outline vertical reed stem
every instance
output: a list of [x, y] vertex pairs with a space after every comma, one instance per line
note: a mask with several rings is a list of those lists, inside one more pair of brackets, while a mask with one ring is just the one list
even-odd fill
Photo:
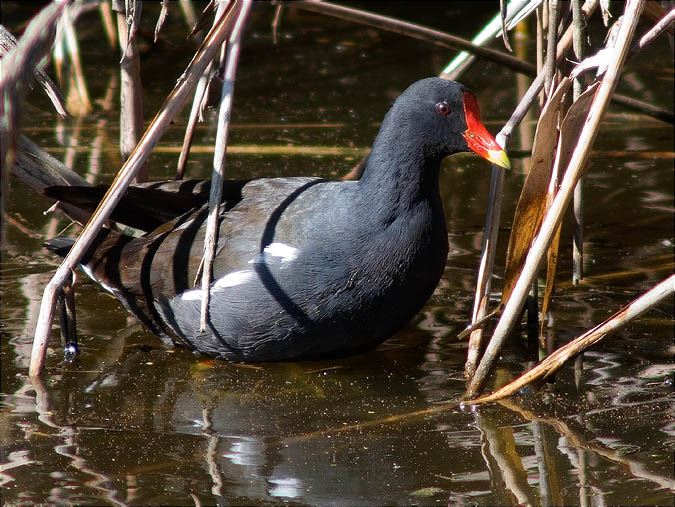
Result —
[[[122, 161], [126, 161], [129, 156], [136, 146], [143, 131], [142, 86], [140, 75], [140, 57], [135, 36], [130, 42], [128, 37], [129, 33], [125, 12], [116, 12], [117, 18], [118, 33], [122, 55], [120, 63], [120, 150]], [[136, 181], [147, 181], [147, 170], [145, 166], [137, 173]]]
[[[577, 285], [583, 277], [583, 175], [575, 187], [573, 203], [574, 230], [573, 235], [573, 285]], [[573, 26], [573, 47], [576, 60], [580, 62], [583, 58], [583, 21], [580, 4], [580, 0], [572, 0]], [[576, 77], [573, 82], [573, 99], [576, 101], [583, 91], [581, 77]]]
[[215, 255], [219, 222], [219, 210], [222, 197], [227, 145], [236, 73], [244, 24], [251, 6], [251, 0], [242, 0], [240, 10], [227, 44], [226, 65], [219, 112], [214, 159], [209, 201], [209, 211], [205, 236], [203, 261], [202, 282], [201, 280], [202, 292], [200, 323], [200, 331], [205, 331], [209, 317], [210, 284], [212, 275], [212, 266]]

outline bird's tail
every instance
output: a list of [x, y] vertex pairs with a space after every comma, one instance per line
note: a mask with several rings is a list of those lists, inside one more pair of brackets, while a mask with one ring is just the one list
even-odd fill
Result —
[[57, 237], [45, 241], [43, 245], [50, 251], [60, 256], [60, 257], [64, 257], [67, 255], [75, 241], [75, 238], [63, 237]]

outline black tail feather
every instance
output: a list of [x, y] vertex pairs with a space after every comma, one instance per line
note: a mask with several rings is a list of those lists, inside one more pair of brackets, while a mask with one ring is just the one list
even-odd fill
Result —
[[75, 238], [61, 237], [57, 237], [48, 240], [44, 242], [44, 246], [50, 251], [53, 252], [62, 257], [64, 257], [67, 255], [75, 241]]

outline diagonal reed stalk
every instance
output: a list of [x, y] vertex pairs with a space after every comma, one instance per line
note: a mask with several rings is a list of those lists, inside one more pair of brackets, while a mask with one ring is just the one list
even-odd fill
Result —
[[629, 0], [626, 6], [623, 20], [619, 31], [617, 44], [612, 50], [607, 72], [600, 86], [560, 186], [559, 190], [527, 256], [523, 270], [510, 298], [507, 302], [498, 324], [472, 379], [466, 394], [467, 398], [475, 398], [484, 386], [493, 364], [519, 314], [530, 287], [538, 272], [538, 268], [568, 205], [579, 177], [581, 175], [599, 128], [600, 123], [609, 105], [612, 94], [618, 82], [619, 76], [644, 5], [645, 0]]
[[472, 403], [480, 403], [496, 401], [511, 395], [532, 382], [545, 380], [556, 372], [569, 360], [604, 339], [607, 334], [625, 325], [660, 303], [666, 298], [675, 294], [675, 275], [672, 275], [633, 301], [600, 324], [556, 350], [535, 367], [495, 392], [472, 401]]
[[185, 71], [151, 123], [136, 147], [118, 173], [106, 194], [70, 251], [45, 288], [33, 342], [29, 372], [29, 376], [37, 376], [43, 371], [49, 334], [54, 316], [55, 301], [58, 291], [84, 254], [91, 245], [103, 224], [119, 201], [140, 168], [150, 155], [152, 149], [181, 108], [206, 67], [218, 52], [222, 43], [229, 34], [233, 19], [229, 14], [232, 8], [229, 8], [227, 15], [223, 16], [218, 24], [214, 25]]

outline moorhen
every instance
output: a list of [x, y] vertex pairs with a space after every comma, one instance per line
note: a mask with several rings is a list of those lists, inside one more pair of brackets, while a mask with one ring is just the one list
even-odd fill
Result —
[[[275, 178], [225, 182], [210, 302], [210, 320], [207, 332], [199, 332], [201, 289], [193, 285], [202, 257], [209, 182], [176, 181], [131, 187], [112, 218], [147, 231], [143, 236], [134, 238], [105, 228], [81, 262], [86, 273], [116, 297], [151, 330], [164, 339], [220, 359], [255, 362], [342, 356], [374, 348], [408, 322], [423, 306], [436, 287], [446, 264], [449, 240], [437, 181], [441, 159], [454, 153], [472, 151], [498, 165], [509, 168], [509, 159], [480, 121], [476, 97], [461, 84], [438, 78], [427, 78], [414, 83], [401, 94], [386, 115], [366, 161], [361, 178], [356, 181], [336, 181], [307, 177]], [[104, 189], [73, 187], [51, 187], [46, 194], [86, 208], [93, 208]], [[52, 250], [64, 256], [74, 240], [57, 237], [46, 244]]]

